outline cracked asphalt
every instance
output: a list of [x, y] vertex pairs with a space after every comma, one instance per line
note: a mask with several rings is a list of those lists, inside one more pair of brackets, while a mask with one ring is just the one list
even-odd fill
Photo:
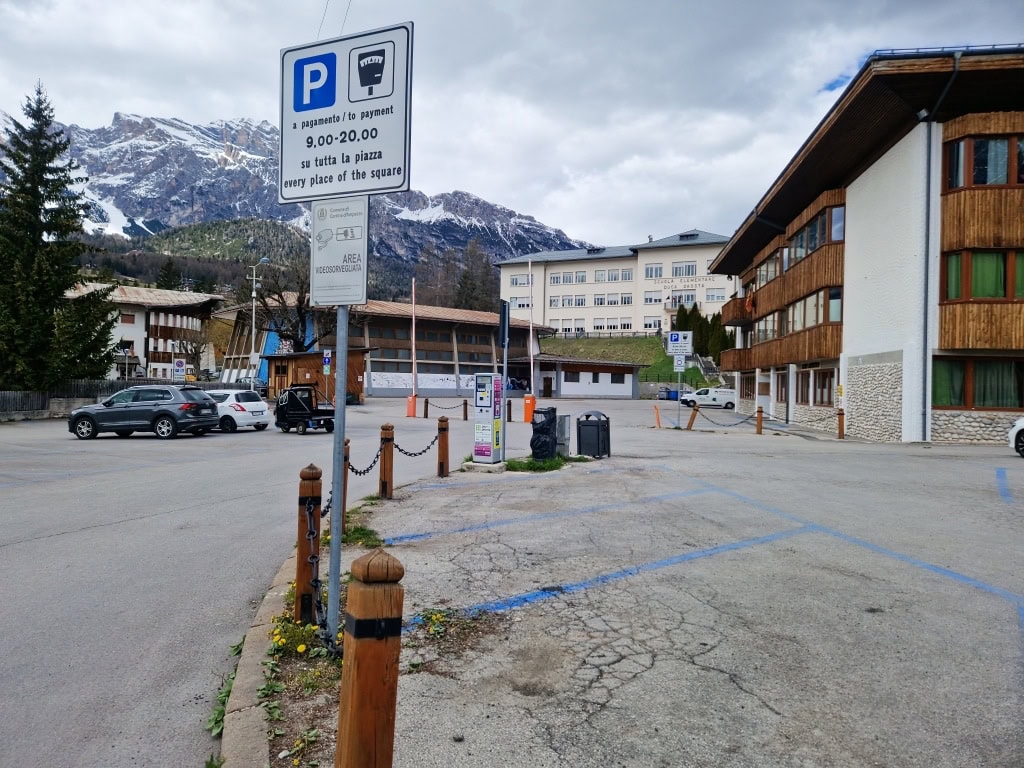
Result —
[[[370, 522], [405, 567], [405, 617], [436, 606], [509, 612], [508, 627], [462, 657], [440, 660], [439, 673], [404, 674], [400, 677], [395, 767], [525, 765], [540, 767], [772, 766], [1024, 766], [1021, 709], [1024, 596], [1024, 462], [1003, 447], [868, 444], [769, 426], [758, 437], [749, 423], [728, 427], [699, 424], [696, 432], [654, 428], [650, 401], [596, 404], [610, 415], [612, 456], [547, 474], [462, 472], [397, 488], [395, 499], [375, 508]], [[529, 425], [509, 425], [510, 456], [528, 442]], [[589, 411], [596, 403], [557, 402], [559, 413]], [[402, 666], [421, 659], [422, 649], [405, 648]], [[469, 453], [453, 444], [452, 457]]]

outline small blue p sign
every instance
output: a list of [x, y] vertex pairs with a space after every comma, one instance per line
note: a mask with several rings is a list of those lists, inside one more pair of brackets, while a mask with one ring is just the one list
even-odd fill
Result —
[[336, 96], [337, 68], [336, 56], [333, 52], [297, 60], [294, 65], [293, 76], [293, 110], [298, 112], [331, 107], [335, 104]]

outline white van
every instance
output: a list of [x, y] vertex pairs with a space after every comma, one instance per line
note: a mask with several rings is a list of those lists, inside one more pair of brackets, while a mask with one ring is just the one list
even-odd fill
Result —
[[695, 405], [702, 407], [720, 407], [733, 410], [736, 406], [736, 390], [721, 388], [703, 388], [694, 392], [679, 396], [684, 404], [691, 407]]

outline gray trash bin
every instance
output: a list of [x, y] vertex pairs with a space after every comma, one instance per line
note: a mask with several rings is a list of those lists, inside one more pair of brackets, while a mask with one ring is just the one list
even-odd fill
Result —
[[598, 411], [591, 411], [580, 415], [577, 420], [577, 454], [595, 457], [610, 456], [610, 424], [608, 416]]

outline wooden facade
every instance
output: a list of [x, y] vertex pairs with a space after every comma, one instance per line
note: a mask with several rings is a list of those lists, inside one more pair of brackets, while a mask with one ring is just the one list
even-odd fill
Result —
[[944, 350], [1012, 350], [1018, 352], [1024, 348], [1024, 302], [994, 302], [970, 301], [942, 304], [939, 309], [939, 347]]

